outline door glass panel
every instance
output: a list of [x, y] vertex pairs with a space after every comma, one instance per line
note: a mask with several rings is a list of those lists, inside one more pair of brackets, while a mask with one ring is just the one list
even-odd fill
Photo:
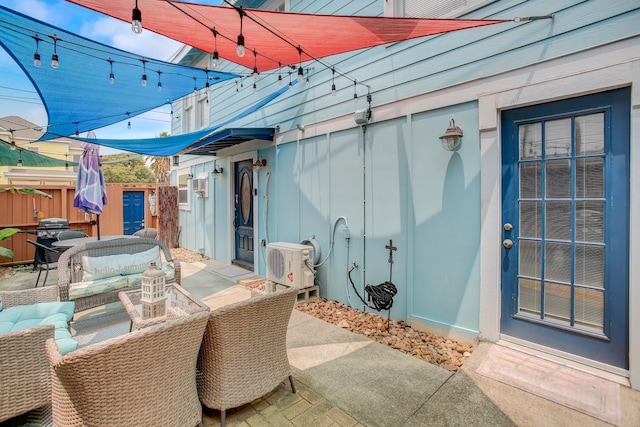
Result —
[[571, 118], [547, 121], [545, 124], [545, 134], [544, 138], [545, 156], [546, 158], [555, 157], [568, 157], [571, 153]]
[[520, 153], [520, 160], [529, 159], [540, 159], [542, 156], [542, 126], [540, 122], [521, 125], [518, 126]]
[[545, 243], [545, 257], [544, 261], [545, 267], [545, 279], [550, 280], [559, 281], [567, 283], [571, 282], [571, 244], [555, 243]]
[[524, 163], [520, 164], [520, 194], [521, 198], [529, 199], [532, 198], [541, 198], [542, 194], [541, 190], [542, 186], [542, 180], [541, 163], [537, 162], [530, 163]]
[[600, 243], [604, 242], [604, 202], [576, 202], [575, 222], [576, 224], [576, 234], [575, 239], [578, 241]]
[[575, 124], [576, 155], [600, 154], [604, 153], [604, 113], [599, 113], [576, 117]]
[[545, 237], [549, 239], [567, 240], [571, 240], [571, 202], [550, 202], [546, 204], [546, 220]]
[[598, 332], [603, 332], [604, 316], [604, 294], [602, 291], [580, 288], [576, 288], [574, 299], [575, 325], [580, 327]]
[[561, 325], [602, 332], [604, 307], [605, 199], [604, 114], [598, 113], [519, 125], [519, 182], [518, 299], [517, 313]]
[[521, 237], [537, 238], [541, 238], [541, 224], [542, 220], [541, 209], [541, 202], [520, 202], [520, 230], [519, 232]]
[[576, 245], [575, 252], [575, 284], [586, 285], [597, 288], [604, 288], [604, 246], [598, 246]]
[[519, 300], [519, 314], [532, 315], [539, 318], [541, 313], [540, 281], [536, 281], [529, 279], [520, 278], [518, 282], [519, 286], [518, 296]]
[[521, 275], [530, 277], [539, 278], [541, 277], [541, 246], [540, 242], [534, 241], [527, 241], [523, 240], [520, 241], [519, 256], [519, 266]]
[[544, 319], [550, 321], [567, 325], [570, 323], [571, 315], [571, 286], [555, 284], [546, 282], [544, 292]]
[[248, 173], [244, 172], [241, 179], [241, 194], [240, 196], [242, 217], [245, 225], [248, 223], [251, 211], [251, 196], [252, 198], [251, 189], [251, 180]]
[[576, 159], [576, 198], [604, 198], [604, 170], [603, 163], [604, 159], [600, 157], [594, 158], [582, 158]]
[[546, 163], [545, 192], [547, 198], [571, 198], [571, 160], [554, 160], [545, 162]]

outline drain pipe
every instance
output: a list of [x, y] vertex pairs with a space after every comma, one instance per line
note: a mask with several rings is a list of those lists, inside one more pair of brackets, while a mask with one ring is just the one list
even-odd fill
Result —
[[[363, 183], [363, 248], [362, 271], [362, 283], [366, 284], [366, 241], [366, 131], [367, 125], [365, 124], [360, 127], [362, 127], [363, 145], [363, 159], [362, 163]], [[363, 304], [362, 310], [366, 312], [366, 305]]]

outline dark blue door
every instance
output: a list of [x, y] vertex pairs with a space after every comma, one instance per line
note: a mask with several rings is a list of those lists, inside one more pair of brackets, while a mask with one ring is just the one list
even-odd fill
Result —
[[145, 227], [144, 220], [144, 191], [127, 191], [123, 193], [123, 233], [126, 235], [130, 235], [137, 231], [142, 229]]
[[501, 330], [503, 334], [625, 369], [628, 369], [628, 273], [630, 102], [630, 90], [627, 88], [509, 111], [502, 113], [503, 196], [502, 303]]
[[235, 163], [235, 216], [234, 220], [235, 240], [235, 258], [234, 262], [253, 269], [254, 257], [253, 204], [253, 164], [251, 160], [240, 161]]

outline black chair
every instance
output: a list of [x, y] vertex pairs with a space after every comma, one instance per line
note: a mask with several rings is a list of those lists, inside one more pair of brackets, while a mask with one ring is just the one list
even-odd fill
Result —
[[77, 230], [64, 230], [58, 234], [58, 240], [66, 240], [70, 239], [87, 237], [89, 236], [85, 233], [81, 231]]
[[156, 239], [158, 234], [158, 231], [154, 228], [146, 228], [137, 231], [132, 234], [135, 236]]
[[50, 270], [57, 269], [58, 265], [56, 260], [61, 252], [55, 249], [34, 241], [26, 240], [26, 242], [35, 246], [36, 256], [34, 259], [34, 268], [38, 267], [38, 277], [37, 277], [35, 286], [37, 288], [42, 271], [46, 270], [43, 284], [45, 287], [48, 276]]

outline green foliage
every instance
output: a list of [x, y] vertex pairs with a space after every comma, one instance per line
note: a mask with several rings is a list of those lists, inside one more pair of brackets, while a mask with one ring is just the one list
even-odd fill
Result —
[[115, 154], [102, 157], [102, 167], [106, 183], [155, 183], [156, 181], [153, 172], [146, 166], [143, 156], [126, 153], [124, 154]]
[[[19, 232], [21, 230], [14, 228], [6, 228], [1, 230], [0, 231], [0, 241], [5, 240], [6, 240], [11, 236]], [[5, 258], [13, 259], [14, 253], [10, 249], [0, 246], [0, 256], [7, 257]]]

